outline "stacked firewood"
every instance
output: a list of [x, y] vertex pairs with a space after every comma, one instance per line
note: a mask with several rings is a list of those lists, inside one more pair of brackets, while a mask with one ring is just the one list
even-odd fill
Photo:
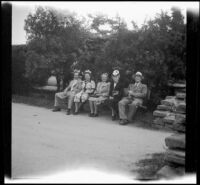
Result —
[[175, 124], [175, 120], [181, 118], [185, 119], [186, 107], [186, 92], [184, 92], [185, 90], [181, 88], [175, 90], [175, 96], [165, 96], [167, 97], [163, 100], [161, 100], [161, 104], [157, 106], [157, 108], [153, 113], [153, 114], [155, 118], [153, 122], [153, 126], [157, 128], [166, 128], [172, 130], [183, 129], [185, 128], [181, 126], [183, 125]]
[[154, 111], [154, 116], [156, 116], [156, 119], [160, 118], [160, 122], [162, 122], [165, 127], [171, 128], [174, 132], [171, 136], [165, 138], [165, 143], [167, 148], [165, 154], [164, 161], [165, 159], [165, 166], [159, 170], [157, 174], [158, 176], [167, 178], [174, 177], [179, 175], [183, 175], [185, 171], [185, 137], [186, 115], [186, 93], [183, 91], [175, 91], [176, 95], [174, 96], [170, 96], [166, 97], [166, 99], [161, 101], [161, 105], [158, 105], [158, 110]]
[[174, 125], [176, 125], [176, 133], [173, 134], [165, 139], [165, 143], [167, 147], [165, 154], [164, 161], [165, 159], [165, 166], [158, 171], [157, 174], [160, 177], [169, 178], [181, 175], [183, 175], [185, 171], [185, 118], [184, 118], [180, 116], [176, 116], [175, 122]]

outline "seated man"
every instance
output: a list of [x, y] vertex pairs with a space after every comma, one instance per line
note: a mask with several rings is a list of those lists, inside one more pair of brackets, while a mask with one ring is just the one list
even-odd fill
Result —
[[[120, 121], [120, 124], [123, 125], [127, 124], [130, 121], [132, 121], [132, 117], [135, 115], [138, 105], [142, 105], [143, 101], [147, 94], [147, 87], [146, 85], [141, 83], [143, 76], [141, 72], [137, 72], [133, 77], [135, 78], [135, 84], [129, 84], [128, 91], [128, 96], [123, 98], [122, 99], [118, 104]], [[129, 105], [129, 108], [128, 115], [126, 115], [126, 106]]]
[[67, 99], [68, 99], [67, 112], [66, 114], [68, 115], [71, 114], [71, 108], [74, 100], [74, 96], [79, 92], [82, 90], [82, 81], [79, 77], [79, 75], [80, 71], [76, 70], [74, 72], [74, 79], [70, 81], [69, 85], [66, 88], [63, 92], [59, 92], [55, 94], [55, 100], [54, 109], [52, 111], [54, 112], [59, 111], [61, 110], [60, 105], [61, 107], [61, 103], [62, 103]]
[[114, 70], [112, 74], [112, 79], [110, 87], [109, 96], [109, 100], [108, 98], [107, 102], [109, 105], [111, 109], [112, 113], [112, 119], [113, 121], [117, 119], [118, 117], [118, 103], [121, 99], [123, 94], [124, 85], [120, 77], [120, 74], [118, 70]]

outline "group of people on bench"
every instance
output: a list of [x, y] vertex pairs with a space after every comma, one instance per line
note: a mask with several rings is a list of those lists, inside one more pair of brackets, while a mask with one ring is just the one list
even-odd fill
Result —
[[[59, 92], [55, 94], [55, 102], [53, 111], [55, 112], [61, 110], [61, 106], [66, 99], [68, 100], [67, 107], [67, 115], [69, 115], [73, 112], [71, 111], [73, 103], [75, 104], [75, 108], [74, 115], [77, 115], [82, 104], [89, 100], [90, 113], [89, 114], [90, 117], [98, 117], [98, 105], [103, 103], [107, 104], [111, 108], [112, 114], [112, 120], [117, 120], [119, 117], [119, 124], [124, 125], [130, 122], [134, 116], [139, 105], [143, 105], [143, 101], [147, 94], [147, 86], [142, 83], [143, 76], [141, 72], [138, 72], [132, 75], [133, 81], [131, 81], [129, 85], [126, 93], [124, 93], [125, 84], [121, 78], [120, 79], [120, 74], [119, 70], [114, 70], [112, 74], [112, 78], [110, 83], [108, 73], [101, 73], [101, 81], [96, 84], [91, 78], [92, 73], [89, 69], [84, 71], [84, 81], [80, 74], [80, 70], [74, 70], [74, 78], [70, 81], [69, 85], [65, 88], [63, 92]], [[126, 113], [126, 108], [128, 105], [128, 113]]]

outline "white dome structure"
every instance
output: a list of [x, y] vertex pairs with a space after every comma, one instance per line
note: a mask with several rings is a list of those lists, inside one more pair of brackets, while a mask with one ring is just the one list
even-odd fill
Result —
[[56, 76], [53, 76], [53, 75], [49, 77], [47, 81], [47, 85], [50, 86], [57, 86], [57, 81]]

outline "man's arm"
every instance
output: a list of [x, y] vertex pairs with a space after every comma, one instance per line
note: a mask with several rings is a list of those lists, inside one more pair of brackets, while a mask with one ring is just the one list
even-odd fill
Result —
[[133, 96], [137, 98], [145, 98], [147, 95], [147, 85], [144, 84], [142, 88], [142, 89], [141, 93], [133, 93]]
[[133, 89], [132, 86], [133, 88], [133, 84], [129, 84], [127, 93], [128, 97], [134, 96], [134, 93], [132, 89]]
[[109, 96], [112, 96], [113, 87], [113, 83], [110, 84]]
[[71, 86], [71, 81], [68, 86], [64, 89], [64, 92], [67, 92]]

